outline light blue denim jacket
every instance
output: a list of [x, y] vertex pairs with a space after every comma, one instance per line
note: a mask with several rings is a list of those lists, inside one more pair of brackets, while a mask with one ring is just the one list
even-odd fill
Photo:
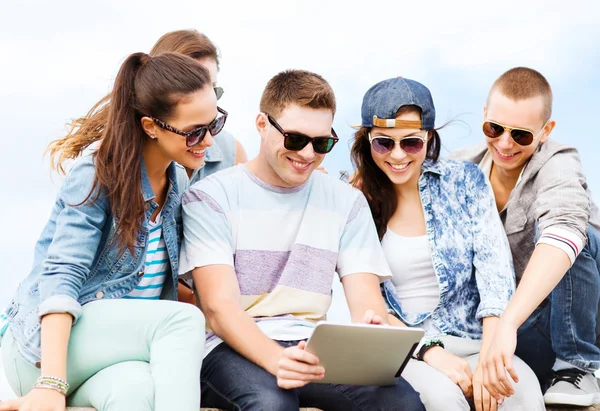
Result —
[[[94, 204], [77, 205], [84, 201], [90, 192], [95, 176], [93, 155], [87, 155], [77, 161], [66, 177], [60, 189], [50, 217], [35, 247], [33, 270], [20, 285], [7, 311], [11, 332], [19, 350], [24, 359], [33, 364], [40, 360], [40, 317], [52, 313], [70, 313], [76, 323], [82, 312], [82, 305], [96, 300], [120, 298], [131, 292], [143, 276], [148, 234], [148, 221], [158, 206], [142, 160], [142, 190], [146, 208], [142, 230], [138, 232], [137, 241], [132, 254], [128, 248], [119, 254], [117, 243], [109, 241], [115, 234], [115, 220], [110, 210], [108, 199], [102, 194]], [[162, 299], [176, 300], [179, 250], [182, 235], [182, 226], [180, 200], [182, 192], [187, 186], [179, 188], [178, 181], [188, 182], [183, 168], [173, 163], [168, 167], [169, 190], [161, 213], [163, 230], [172, 275], [165, 283], [161, 295]]]
[[204, 178], [218, 171], [234, 166], [236, 154], [236, 144], [233, 135], [224, 130], [215, 136], [213, 145], [207, 149], [204, 166], [199, 169], [194, 170], [190, 178], [190, 186]]
[[515, 278], [508, 241], [496, 209], [494, 198], [482, 172], [473, 164], [441, 159], [436, 162], [427, 159], [424, 163], [419, 181], [419, 190], [426, 223], [426, 230], [434, 268], [440, 290], [440, 302], [432, 313], [419, 313], [408, 315], [403, 312], [391, 280], [382, 283], [382, 291], [389, 307], [408, 326], [417, 326], [429, 317], [441, 333], [467, 338], [480, 339], [482, 335], [481, 319], [490, 316], [500, 316], [504, 310], [515, 289]]

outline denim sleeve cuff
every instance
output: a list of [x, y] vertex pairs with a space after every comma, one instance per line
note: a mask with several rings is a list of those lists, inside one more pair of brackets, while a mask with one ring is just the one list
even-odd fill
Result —
[[576, 234], [568, 230], [555, 226], [551, 226], [543, 231], [537, 243], [538, 244], [542, 243], [551, 245], [564, 251], [568, 256], [572, 265], [580, 252], [584, 246], [584, 239], [581, 238]]
[[501, 308], [495, 307], [486, 307], [484, 306], [479, 308], [476, 315], [476, 320], [480, 321], [484, 318], [493, 316], [500, 317], [504, 311], [506, 304]]
[[70, 296], [64, 295], [55, 295], [42, 302], [38, 308], [38, 315], [40, 318], [47, 314], [68, 313], [73, 316], [73, 323], [74, 325], [82, 314], [82, 307], [79, 302]]

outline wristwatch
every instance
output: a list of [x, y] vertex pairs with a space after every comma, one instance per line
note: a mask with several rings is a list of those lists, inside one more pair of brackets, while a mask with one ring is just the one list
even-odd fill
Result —
[[429, 339], [431, 340], [427, 340], [421, 347], [420, 350], [416, 353], [415, 358], [420, 361], [424, 361], [423, 357], [428, 350], [436, 346], [438, 346], [442, 348], [446, 348], [445, 347], [442, 341], [438, 339]]

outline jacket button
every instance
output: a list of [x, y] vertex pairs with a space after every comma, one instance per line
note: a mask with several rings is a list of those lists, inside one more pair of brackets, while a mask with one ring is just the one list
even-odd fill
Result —
[[96, 293], [96, 297], [99, 299], [102, 299], [104, 297], [104, 293], [101, 291], [100, 291]]
[[144, 273], [144, 271], [140, 271], [138, 274], [139, 279], [140, 278], [143, 277]]
[[39, 369], [41, 368], [41, 363], [42, 362], [38, 361], [35, 363], [35, 367]]

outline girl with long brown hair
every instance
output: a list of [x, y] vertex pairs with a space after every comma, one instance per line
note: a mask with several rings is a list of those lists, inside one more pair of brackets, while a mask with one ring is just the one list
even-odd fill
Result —
[[[108, 113], [111, 103], [109, 94], [96, 103], [86, 115], [73, 121], [66, 137], [52, 142], [48, 149], [54, 168], [59, 172], [64, 172], [63, 163], [67, 160], [77, 158], [84, 149], [101, 140], [108, 118]], [[223, 95], [223, 88], [218, 86], [217, 79], [220, 63], [219, 55], [216, 45], [204, 34], [192, 29], [169, 32], [163, 35], [150, 50], [150, 56], [157, 56], [161, 54], [170, 52], [183, 54], [196, 60], [208, 70], [212, 84], [218, 99]], [[212, 146], [208, 147], [204, 156], [204, 162], [196, 169], [185, 167], [190, 180], [190, 185], [218, 171], [248, 161], [243, 145], [226, 130], [222, 130], [215, 138]], [[184, 280], [180, 280], [178, 297], [181, 302], [195, 303], [195, 299], [190, 285]]]
[[[134, 53], [125, 60], [116, 78], [98, 147], [75, 161], [60, 190], [49, 220], [36, 246], [33, 269], [19, 287], [7, 311], [8, 327], [2, 331], [2, 355], [8, 382], [21, 398], [0, 403], [0, 410], [64, 411], [65, 404], [96, 407], [99, 411], [118, 410], [198, 410], [200, 405], [199, 378], [204, 340], [204, 317], [196, 307], [167, 300], [176, 300], [179, 251], [182, 228], [180, 205], [182, 192], [187, 186], [188, 180], [182, 165], [196, 170], [203, 162], [206, 150], [223, 127], [228, 113], [219, 108], [208, 71], [194, 59], [180, 54], [168, 53], [153, 57], [143, 53]], [[85, 145], [72, 136], [53, 152], [59, 157], [78, 156]]]
[[[429, 90], [419, 82], [402, 78], [393, 78], [378, 83], [369, 89], [363, 98], [361, 127], [356, 132], [351, 155], [357, 168], [353, 182], [365, 194], [373, 215], [385, 255], [393, 276], [382, 285], [382, 292], [390, 310], [390, 324], [423, 328], [427, 335], [416, 353], [417, 360], [411, 360], [402, 375], [419, 393], [428, 411], [449, 410], [469, 410], [471, 400], [478, 410], [494, 410], [499, 406], [483, 385], [483, 372], [479, 359], [491, 343], [497, 323], [515, 288], [515, 282], [510, 250], [491, 192], [482, 173], [475, 164], [455, 162], [439, 158], [440, 137], [435, 126], [435, 108]], [[541, 392], [535, 376], [524, 362], [515, 357], [511, 361], [521, 378], [512, 396], [505, 399], [500, 409], [529, 411], [544, 410]]]

